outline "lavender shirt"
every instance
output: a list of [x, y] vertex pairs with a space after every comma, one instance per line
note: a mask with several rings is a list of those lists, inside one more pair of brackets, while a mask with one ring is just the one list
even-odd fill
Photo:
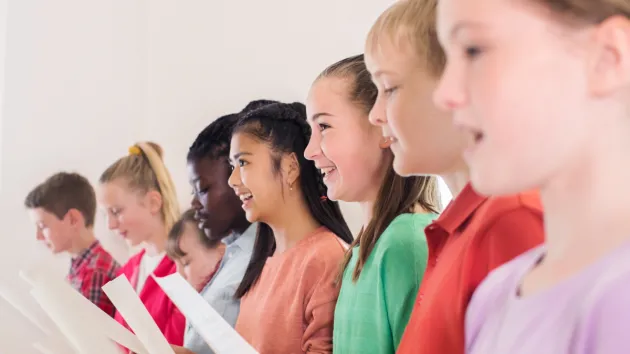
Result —
[[523, 276], [545, 255], [543, 246], [531, 250], [500, 267], [490, 274], [477, 289], [468, 308], [466, 318], [466, 353], [474, 354], [630, 354], [630, 243], [594, 263], [579, 273], [546, 290], [521, 298], [516, 294]]

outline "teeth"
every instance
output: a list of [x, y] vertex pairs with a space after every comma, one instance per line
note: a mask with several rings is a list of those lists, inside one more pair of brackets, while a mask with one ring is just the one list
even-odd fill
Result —
[[321, 173], [324, 177], [336, 169], [335, 167], [328, 167], [320, 169]]
[[251, 198], [252, 198], [252, 194], [250, 193], [245, 193], [240, 195], [239, 196], [242, 201], [243, 201], [247, 200]]

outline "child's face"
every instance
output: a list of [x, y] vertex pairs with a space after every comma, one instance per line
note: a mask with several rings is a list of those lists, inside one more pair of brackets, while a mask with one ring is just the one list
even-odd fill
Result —
[[179, 261], [183, 269], [184, 275], [187, 280], [193, 287], [199, 291], [203, 289], [217, 265], [219, 257], [220, 248], [218, 247], [211, 249], [206, 248], [199, 240], [199, 236], [200, 231], [194, 223], [190, 222], [186, 222], [184, 226], [182, 235], [180, 236], [179, 247], [181, 251], [185, 254]]
[[283, 168], [289, 156], [282, 156], [281, 171], [273, 171], [272, 151], [268, 145], [253, 138], [245, 133], [237, 133], [232, 136], [230, 151], [231, 162], [233, 170], [228, 182], [240, 199], [248, 221], [253, 222], [268, 222], [273, 219], [281, 209], [278, 207], [284, 204], [284, 196], [288, 193], [297, 193], [297, 188], [289, 192], [289, 181], [285, 178]]
[[41, 208], [35, 208], [28, 211], [31, 219], [36, 226], [36, 239], [45, 244], [48, 249], [50, 249], [53, 254], [70, 251], [72, 246], [72, 239], [76, 233], [75, 229], [69, 219], [68, 214], [62, 219], [57, 218], [57, 216]]
[[391, 157], [388, 158], [384, 151], [389, 145], [384, 140], [379, 129], [370, 124], [367, 116], [357, 104], [349, 101], [350, 96], [348, 80], [333, 77], [317, 79], [310, 91], [306, 103], [309, 123], [312, 129], [312, 134], [304, 156], [315, 163], [316, 167], [324, 174], [324, 182], [327, 187], [327, 196], [332, 200], [340, 200], [348, 202], [358, 202], [368, 200], [374, 200], [387, 166], [391, 165]]
[[463, 164], [461, 155], [465, 142], [464, 135], [452, 126], [450, 115], [438, 109], [434, 104], [432, 98], [437, 81], [427, 74], [409, 45], [402, 43], [394, 45], [385, 39], [379, 45], [379, 49], [373, 53], [366, 53], [366, 64], [378, 88], [378, 98], [370, 114], [370, 121], [381, 128], [384, 136], [392, 138], [391, 149], [395, 156], [393, 169], [402, 176], [432, 174], [446, 174], [460, 169]]
[[598, 129], [595, 112], [603, 99], [596, 103], [589, 99], [590, 92], [588, 71], [594, 68], [604, 70], [607, 64], [599, 68], [593, 66], [594, 53], [589, 53], [587, 42], [595, 37], [590, 29], [569, 30], [552, 19], [543, 8], [539, 8], [533, 2], [500, 0], [440, 0], [438, 10], [438, 35], [447, 55], [448, 63], [435, 95], [436, 103], [453, 112], [454, 124], [468, 136], [469, 144], [464, 156], [470, 167], [472, 183], [479, 192], [487, 194], [508, 194], [539, 187], [549, 177], [557, 174], [561, 164], [574, 164], [589, 143], [590, 132]]
[[122, 237], [132, 246], [136, 246], [149, 239], [151, 234], [156, 230], [156, 224], [160, 217], [160, 208], [152, 202], [150, 192], [145, 195], [141, 195], [129, 189], [126, 183], [121, 180], [114, 180], [114, 181], [102, 184], [98, 190], [98, 198], [101, 205], [106, 211], [108, 228], [116, 232]]

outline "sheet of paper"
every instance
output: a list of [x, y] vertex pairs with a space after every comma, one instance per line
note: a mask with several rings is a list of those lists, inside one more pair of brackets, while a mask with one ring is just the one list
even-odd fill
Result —
[[73, 347], [66, 341], [65, 337], [61, 338], [57, 336], [50, 336], [38, 342], [33, 344], [33, 347], [41, 353], [44, 354], [65, 354], [73, 352]]
[[19, 312], [46, 335], [52, 335], [53, 331], [51, 328], [52, 323], [47, 323], [49, 319], [43, 319], [42, 316], [38, 316], [35, 311], [33, 311], [31, 304], [27, 304], [24, 298], [21, 298], [13, 292], [8, 289], [0, 288], [0, 298], [2, 298]]
[[64, 335], [66, 336], [78, 354], [122, 354], [121, 350], [115, 343], [105, 336], [100, 334], [90, 324], [86, 324], [81, 318], [80, 314], [76, 312], [71, 301], [60, 292], [44, 287], [32, 289], [31, 293], [41, 306], [45, 309]]
[[72, 304], [71, 311], [81, 318], [82, 323], [88, 324], [88, 326], [104, 336], [138, 354], [148, 354], [148, 351], [136, 336], [74, 289], [66, 282], [62, 279], [58, 279], [48, 272], [44, 264], [40, 264], [23, 271], [19, 274], [35, 289], [48, 288]]
[[236, 332], [234, 328], [224, 320], [222, 316], [214, 310], [210, 304], [178, 273], [161, 278], [153, 276], [158, 284], [178, 308], [210, 347], [217, 354], [229, 354], [233, 353], [246, 354], [258, 354], [256, 350]]
[[168, 342], [133, 288], [125, 276], [121, 275], [108, 283], [102, 287], [103, 290], [141, 342], [150, 354], [175, 354], [173, 350]]

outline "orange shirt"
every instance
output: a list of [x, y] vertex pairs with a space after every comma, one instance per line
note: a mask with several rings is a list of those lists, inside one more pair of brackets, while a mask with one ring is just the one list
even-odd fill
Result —
[[399, 354], [463, 354], [465, 350], [464, 324], [466, 309], [474, 291], [490, 271], [529, 249], [542, 243], [544, 234], [542, 208], [537, 193], [523, 193], [515, 196], [499, 197], [484, 197], [477, 194], [468, 184], [435, 222], [427, 227], [425, 231], [429, 247], [429, 259], [425, 276], [421, 285], [415, 307], [397, 352]]
[[259, 279], [246, 295], [241, 300], [240, 311], [235, 330], [261, 354], [332, 353], [332, 337], [334, 310], [340, 287], [335, 286], [334, 282], [344, 257], [345, 243], [334, 234], [323, 227], [317, 230], [280, 255], [268, 258]]

